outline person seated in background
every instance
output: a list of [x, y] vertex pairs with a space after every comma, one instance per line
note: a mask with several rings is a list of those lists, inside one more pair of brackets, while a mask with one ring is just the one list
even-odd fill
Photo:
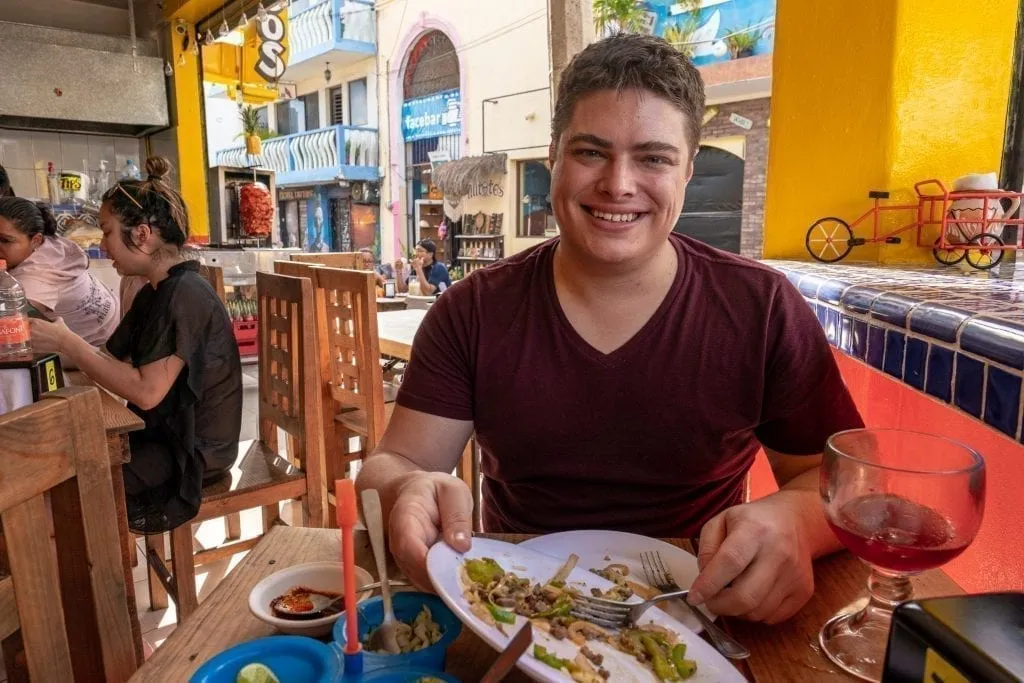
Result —
[[199, 273], [199, 261], [184, 259], [183, 246], [189, 236], [189, 221], [183, 197], [164, 181], [171, 165], [163, 158], [155, 157], [148, 159], [146, 181], [123, 180], [104, 193], [99, 218], [103, 235], [102, 244], [120, 275], [147, 278], [129, 310], [102, 350], [95, 347], [60, 322], [31, 321], [33, 347], [40, 351], [55, 351], [71, 358], [95, 383], [128, 400], [129, 408], [145, 421], [145, 429], [130, 433], [131, 461], [123, 466], [129, 525], [134, 532], [150, 534], [175, 528], [193, 518], [200, 507], [202, 486], [229, 471], [237, 456], [242, 410], [242, 374], [239, 353], [228, 314], [217, 293]]
[[408, 284], [414, 277], [418, 280], [421, 294], [425, 296], [438, 294], [451, 286], [451, 282], [447, 267], [436, 261], [436, 245], [431, 239], [423, 239], [415, 246], [415, 257], [412, 261], [413, 272], [407, 275], [405, 264], [400, 260], [395, 262], [395, 269], [399, 292], [408, 292]]
[[61, 318], [70, 330], [92, 345], [102, 345], [110, 336], [120, 321], [118, 299], [89, 270], [89, 259], [83, 250], [72, 241], [57, 235], [56, 221], [48, 206], [19, 197], [0, 197], [0, 258], [6, 259], [8, 271], [21, 283], [30, 304], [45, 318]]
[[384, 263], [377, 265], [374, 253], [372, 249], [365, 247], [359, 250], [362, 268], [364, 270], [369, 270], [374, 272], [376, 276], [376, 283], [378, 287], [383, 288], [386, 281], [391, 280], [395, 278], [394, 270], [390, 264]]
[[2, 165], [0, 165], [0, 197], [11, 197], [16, 196], [11, 185], [8, 173], [6, 171]]

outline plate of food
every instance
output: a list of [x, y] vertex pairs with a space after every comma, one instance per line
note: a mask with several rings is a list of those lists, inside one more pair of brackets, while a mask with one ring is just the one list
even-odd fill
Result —
[[[608, 681], [628, 683], [652, 683], [681, 680], [700, 682], [740, 683], [746, 680], [733, 666], [702, 639], [670, 615], [656, 608], [649, 609], [634, 627], [607, 630], [570, 614], [578, 595], [612, 596], [621, 588], [580, 565], [578, 556], [560, 560], [521, 546], [478, 537], [468, 553], [458, 553], [445, 543], [434, 544], [427, 556], [427, 569], [437, 593], [461, 620], [491, 646], [502, 651], [525, 622], [532, 623], [534, 645], [516, 664], [534, 680], [548, 682], [604, 683]], [[640, 598], [633, 594], [625, 602], [640, 602]]]
[[[616, 531], [592, 530], [579, 530], [542, 535], [525, 541], [519, 545], [561, 560], [570, 552], [580, 557], [579, 566], [615, 582], [646, 600], [661, 592], [649, 584], [646, 578], [640, 554], [656, 552], [678, 585], [684, 589], [689, 588], [699, 571], [696, 557], [682, 549], [660, 540], [635, 534]], [[700, 622], [685, 605], [673, 600], [660, 608], [698, 634], [702, 629]], [[704, 609], [704, 613], [714, 620], [716, 616]]]

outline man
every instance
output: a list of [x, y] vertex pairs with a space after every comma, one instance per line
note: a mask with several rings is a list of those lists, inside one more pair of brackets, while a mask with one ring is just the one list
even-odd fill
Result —
[[363, 270], [373, 271], [375, 273], [377, 286], [383, 288], [387, 280], [395, 279], [394, 272], [390, 264], [385, 264], [376, 265], [374, 251], [367, 247], [359, 249], [361, 264]]
[[418, 280], [421, 293], [426, 296], [438, 294], [451, 285], [450, 277], [446, 266], [436, 261], [436, 245], [431, 239], [423, 239], [415, 246], [415, 257], [412, 261], [413, 275], [406, 276], [404, 263], [400, 260], [395, 263], [395, 268], [399, 291], [408, 292], [408, 282], [414, 277]]
[[[389, 515], [391, 548], [401, 568], [420, 586], [430, 585], [424, 569], [427, 547], [441, 539], [463, 552], [470, 546], [472, 500], [465, 483], [449, 475], [473, 430], [482, 448], [484, 524], [487, 531], [537, 533], [576, 528], [618, 529], [654, 536], [684, 537], [700, 533], [699, 573], [688, 599], [717, 613], [774, 623], [792, 616], [813, 594], [812, 559], [840, 548], [826, 523], [818, 493], [820, 454], [830, 433], [862, 425], [818, 322], [798, 292], [775, 270], [673, 234], [698, 146], [704, 101], [701, 77], [689, 61], [661, 38], [624, 34], [593, 43], [575, 57], [562, 76], [552, 126], [552, 203], [561, 236], [479, 272], [455, 286], [431, 308], [415, 339], [413, 354], [386, 435], [359, 475], [359, 487], [379, 489]], [[762, 445], [767, 452], [781, 491], [743, 505], [743, 480]]]

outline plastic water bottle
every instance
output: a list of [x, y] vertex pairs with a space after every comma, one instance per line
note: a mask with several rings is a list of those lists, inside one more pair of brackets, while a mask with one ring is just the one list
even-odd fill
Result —
[[127, 159], [125, 166], [120, 176], [120, 180], [141, 180], [142, 178], [141, 172], [132, 159]]
[[6, 261], [0, 259], [0, 359], [2, 359], [31, 354], [30, 331], [27, 313], [27, 301], [22, 287], [18, 281], [6, 271]]

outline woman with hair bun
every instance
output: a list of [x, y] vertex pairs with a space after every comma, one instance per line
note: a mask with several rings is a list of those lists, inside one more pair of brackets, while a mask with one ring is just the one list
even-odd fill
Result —
[[74, 242], [57, 235], [57, 224], [48, 206], [18, 197], [0, 197], [0, 258], [5, 260], [9, 271], [21, 284], [30, 303], [46, 318], [61, 317], [70, 330], [94, 346], [104, 344], [117, 326], [120, 318], [117, 297], [99, 282], [89, 270], [89, 258]]
[[241, 422], [242, 400], [241, 363], [230, 320], [218, 295], [198, 272], [199, 262], [186, 259], [182, 248], [189, 235], [189, 222], [183, 197], [165, 181], [171, 167], [163, 157], [148, 158], [146, 181], [123, 180], [105, 192], [100, 210], [101, 244], [122, 276], [143, 276], [147, 281], [103, 349], [97, 349], [59, 322], [31, 321], [33, 348], [59, 352], [69, 357], [98, 384], [128, 400], [130, 408], [145, 421], [145, 429], [130, 434], [131, 461], [123, 467], [130, 529], [139, 533], [160, 533], [185, 523], [198, 513], [203, 485], [226, 474], [236, 459]]

